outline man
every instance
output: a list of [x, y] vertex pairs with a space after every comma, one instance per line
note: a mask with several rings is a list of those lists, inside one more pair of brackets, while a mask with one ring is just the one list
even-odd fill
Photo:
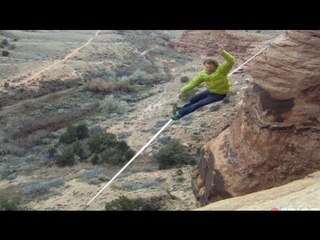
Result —
[[212, 59], [206, 59], [204, 62], [205, 69], [200, 72], [193, 80], [180, 89], [179, 99], [181, 96], [181, 94], [185, 93], [191, 90], [200, 84], [205, 81], [207, 90], [191, 98], [189, 102], [182, 107], [178, 108], [179, 109], [170, 119], [177, 120], [186, 115], [206, 105], [214, 102], [221, 101], [225, 98], [230, 89], [230, 80], [227, 76], [234, 64], [234, 57], [229, 53], [220, 45], [219, 48], [220, 55], [223, 56], [226, 61], [221, 64], [216, 61]]

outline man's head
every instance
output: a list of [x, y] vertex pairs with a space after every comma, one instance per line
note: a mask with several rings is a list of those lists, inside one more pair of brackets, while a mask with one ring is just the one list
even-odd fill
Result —
[[212, 59], [206, 59], [203, 63], [205, 67], [205, 71], [208, 73], [211, 73], [215, 71], [218, 66], [218, 62]]

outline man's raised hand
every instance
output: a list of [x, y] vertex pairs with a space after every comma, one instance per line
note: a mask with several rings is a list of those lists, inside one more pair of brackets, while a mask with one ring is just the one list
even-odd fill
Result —
[[223, 45], [221, 44], [219, 44], [219, 52], [223, 51], [224, 49]]

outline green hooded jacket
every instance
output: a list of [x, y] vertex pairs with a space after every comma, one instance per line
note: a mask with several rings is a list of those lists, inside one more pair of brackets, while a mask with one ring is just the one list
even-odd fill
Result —
[[224, 57], [226, 61], [221, 64], [219, 64], [215, 71], [209, 74], [204, 70], [203, 70], [191, 81], [186, 85], [180, 89], [180, 92], [183, 93], [187, 92], [199, 85], [201, 83], [205, 81], [206, 82], [206, 86], [209, 92], [219, 94], [227, 94], [230, 90], [230, 80], [228, 76], [227, 76], [229, 71], [230, 71], [234, 64], [234, 58], [231, 54], [224, 50], [219, 54]]

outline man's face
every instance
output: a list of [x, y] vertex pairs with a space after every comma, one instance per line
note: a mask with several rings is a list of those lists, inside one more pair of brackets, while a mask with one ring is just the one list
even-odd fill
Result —
[[212, 73], [216, 68], [217, 67], [213, 64], [207, 64], [209, 63], [205, 64], [205, 71], [208, 73]]

